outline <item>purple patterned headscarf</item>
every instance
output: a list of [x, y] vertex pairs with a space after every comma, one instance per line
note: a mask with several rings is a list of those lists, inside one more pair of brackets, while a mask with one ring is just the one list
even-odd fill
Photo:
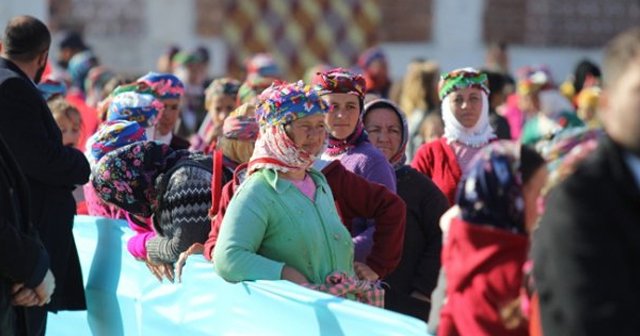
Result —
[[92, 158], [95, 162], [99, 161], [105, 154], [119, 148], [135, 142], [147, 140], [144, 127], [143, 129], [137, 122], [121, 120], [107, 122], [101, 126], [95, 134], [89, 139], [88, 143], [90, 143], [90, 151]]
[[268, 168], [285, 172], [295, 169], [306, 169], [314, 162], [316, 153], [310, 153], [299, 147], [290, 139], [285, 130], [285, 125], [302, 118], [318, 114], [324, 114], [328, 113], [328, 107], [315, 90], [300, 81], [296, 83], [275, 83], [260, 96], [260, 103], [257, 108], [256, 115], [260, 127], [260, 131], [248, 168], [250, 173], [258, 169]]
[[256, 140], [259, 132], [259, 127], [257, 121], [255, 117], [243, 116], [229, 116], [224, 120], [223, 127], [223, 137], [228, 139], [241, 140]]
[[137, 83], [143, 83], [150, 87], [157, 95], [161, 99], [171, 99], [180, 98], [184, 93], [184, 86], [181, 80], [171, 74], [151, 72], [137, 79]]

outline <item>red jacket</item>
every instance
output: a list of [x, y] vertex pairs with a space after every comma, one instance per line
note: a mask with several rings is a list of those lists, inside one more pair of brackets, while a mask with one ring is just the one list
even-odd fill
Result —
[[[334, 196], [337, 209], [342, 221], [353, 234], [350, 225], [353, 218], [370, 218], [375, 219], [376, 226], [373, 238], [373, 245], [371, 253], [367, 259], [367, 265], [382, 278], [394, 270], [400, 261], [402, 254], [406, 216], [406, 205], [402, 199], [382, 185], [369, 182], [356, 174], [346, 170], [339, 161], [335, 160], [322, 169]], [[204, 257], [210, 260], [215, 246], [224, 214], [229, 203], [239, 183], [237, 173], [245, 169], [246, 163], [236, 169], [233, 180], [225, 185], [222, 191], [218, 212], [212, 221], [212, 227], [204, 249]]]
[[430, 177], [447, 198], [450, 205], [455, 204], [455, 197], [458, 184], [462, 176], [462, 172], [452, 148], [446, 142], [445, 137], [432, 141], [421, 146], [417, 151], [411, 165], [415, 169], [429, 177]]
[[528, 246], [528, 237], [492, 227], [468, 223], [459, 218], [454, 218], [451, 223], [450, 230], [442, 252], [442, 262], [446, 276], [447, 284], [446, 294], [447, 300], [442, 309], [438, 331], [438, 336], [463, 335], [507, 335], [511, 336], [526, 335], [528, 326], [523, 319], [515, 319], [514, 324], [505, 323], [500, 313], [507, 311], [506, 307], [511, 305], [517, 309], [523, 278], [522, 268], [527, 256]]

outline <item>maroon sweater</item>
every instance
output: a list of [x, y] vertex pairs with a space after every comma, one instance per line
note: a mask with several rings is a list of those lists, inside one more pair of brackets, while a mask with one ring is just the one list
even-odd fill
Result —
[[421, 146], [417, 151], [411, 165], [415, 169], [429, 177], [430, 177], [447, 198], [450, 206], [455, 204], [455, 197], [458, 184], [462, 176], [462, 172], [454, 152], [443, 137], [438, 140], [432, 141]]
[[[376, 224], [373, 239], [374, 243], [366, 264], [382, 278], [394, 270], [400, 261], [402, 254], [406, 216], [406, 206], [403, 200], [384, 186], [380, 184], [369, 182], [356, 174], [346, 170], [339, 160], [334, 160], [322, 170], [332, 191], [338, 212], [343, 222], [353, 235], [353, 231], [350, 225], [353, 218], [368, 218], [375, 219]], [[224, 186], [217, 214], [212, 221], [210, 234], [205, 244], [204, 251], [204, 257], [210, 261], [215, 246], [226, 209], [239, 183], [237, 173], [246, 168], [246, 163], [237, 168], [233, 180]]]

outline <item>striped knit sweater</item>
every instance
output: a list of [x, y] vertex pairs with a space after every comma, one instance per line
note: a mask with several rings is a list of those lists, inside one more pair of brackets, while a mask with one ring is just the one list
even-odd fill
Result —
[[[175, 170], [170, 177], [153, 220], [154, 227], [158, 235], [147, 242], [147, 253], [152, 262], [172, 263], [176, 261], [180, 254], [196, 242], [203, 243], [207, 238], [210, 227], [210, 221], [208, 214], [211, 203], [211, 173], [203, 168], [192, 166], [183, 166]], [[162, 176], [155, 181], [157, 186]]]

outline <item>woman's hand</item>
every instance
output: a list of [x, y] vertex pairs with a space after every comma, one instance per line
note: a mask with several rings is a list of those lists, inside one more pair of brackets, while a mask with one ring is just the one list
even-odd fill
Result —
[[360, 280], [362, 280], [375, 281], [379, 279], [379, 275], [375, 272], [367, 265], [363, 263], [359, 262], [354, 262], [354, 269], [357, 276]]
[[174, 281], [174, 269], [172, 264], [156, 263], [153, 262], [148, 259], [144, 260], [146, 265], [154, 276], [158, 279], [159, 282], [162, 282], [165, 276], [172, 284]]
[[282, 270], [281, 279], [290, 281], [294, 283], [299, 284], [309, 283], [308, 279], [301, 273], [297, 270], [291, 267], [285, 265]]
[[204, 250], [204, 245], [200, 243], [195, 243], [190, 246], [187, 250], [181, 253], [177, 262], [176, 261], [175, 270], [177, 279], [180, 284], [181, 282], [182, 271], [188, 257], [193, 254], [202, 254]]

